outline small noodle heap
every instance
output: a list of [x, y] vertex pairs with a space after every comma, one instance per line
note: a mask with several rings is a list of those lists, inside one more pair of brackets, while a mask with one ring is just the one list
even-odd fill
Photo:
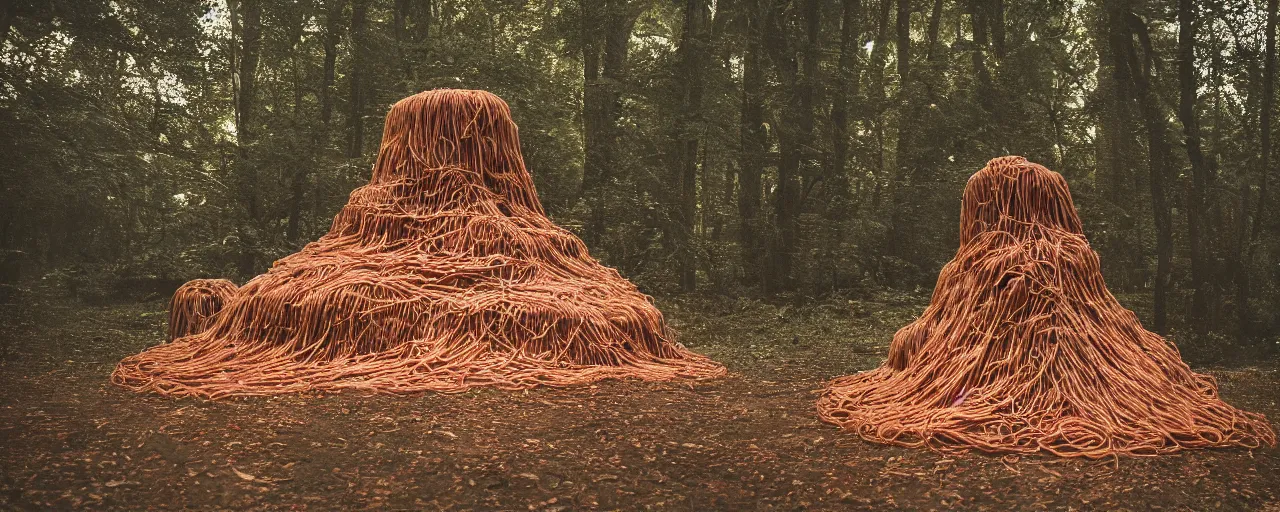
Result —
[[834, 380], [818, 402], [819, 417], [872, 441], [897, 445], [1018, 454], [1045, 452], [1062, 456], [1096, 458], [1118, 454], [1159, 455], [1190, 448], [1275, 445], [1275, 433], [1262, 415], [1241, 411], [1219, 400], [1215, 379], [1191, 371], [1172, 344], [1141, 327], [1136, 315], [1122, 307], [1104, 285], [1097, 256], [1086, 241], [1064, 178], [1019, 156], [994, 159], [970, 179], [964, 193], [960, 227], [961, 245], [954, 259], [942, 269], [930, 305], [918, 320], [896, 332], [886, 361], [880, 368]]
[[723, 376], [724, 367], [675, 343], [660, 311], [632, 283], [590, 257], [582, 241], [546, 218], [520, 152], [517, 131], [505, 102], [484, 91], [434, 90], [398, 101], [386, 118], [383, 140], [370, 184], [356, 189], [325, 235], [238, 289], [206, 330], [124, 359], [113, 372], [113, 381], [137, 391], [212, 398], [322, 390], [356, 389], [397, 393], [423, 391], [460, 392], [479, 385], [515, 389], [544, 385], [564, 386], [610, 378], [633, 377], [650, 380]]
[[235, 284], [225, 279], [195, 279], [184, 284], [176, 290], [170, 304], [170, 311], [168, 337], [169, 341], [200, 332], [208, 328], [210, 317], [220, 311], [237, 290]]

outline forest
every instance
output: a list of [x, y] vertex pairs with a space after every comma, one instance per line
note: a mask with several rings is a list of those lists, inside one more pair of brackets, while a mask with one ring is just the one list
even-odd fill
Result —
[[21, 259], [24, 275], [59, 279], [82, 295], [110, 295], [119, 287], [211, 276], [249, 277], [323, 233], [350, 190], [367, 178], [389, 104], [415, 92], [443, 87], [486, 89], [507, 100], [521, 129], [524, 155], [551, 218], [583, 237], [594, 255], [656, 295], [688, 293], [796, 298], [858, 296], [877, 289], [927, 289], [954, 247], [959, 195], [967, 177], [996, 155], [1021, 154], [1066, 176], [1111, 290], [1150, 305], [1144, 320], [1157, 332], [1178, 329], [1260, 342], [1280, 334], [1280, 231], [1273, 207], [1274, 6], [1260, 2], [901, 1], [540, 1], [358, 0], [183, 2], [127, 1], [9, 2], [4, 15], [2, 208], [0, 240], [9, 259]]
[[[1280, 505], [1277, 450], [1206, 450], [1169, 459], [1117, 457], [1081, 463], [870, 445], [818, 421], [811, 399], [828, 380], [880, 365], [894, 332], [921, 314], [960, 242], [961, 200], [971, 176], [997, 157], [1016, 154], [1062, 175], [1110, 294], [1220, 386], [1227, 402], [1275, 418], [1280, 372], [1280, 177], [1275, 140], [1277, 0], [9, 0], [0, 5], [0, 379], [0, 437], [33, 447], [1, 456], [0, 506], [24, 509], [158, 507], [497, 509], [1111, 509], [1143, 503], [1181, 509], [1268, 509]], [[384, 396], [283, 396], [259, 402], [145, 399], [106, 384], [117, 360], [164, 341], [167, 302], [183, 282], [224, 277], [241, 286], [337, 228], [353, 190], [371, 181], [398, 100], [435, 89], [484, 89], [505, 101], [519, 130], [519, 148], [547, 217], [655, 302], [685, 346], [728, 366], [728, 378], [684, 384], [609, 382], [577, 388]]]

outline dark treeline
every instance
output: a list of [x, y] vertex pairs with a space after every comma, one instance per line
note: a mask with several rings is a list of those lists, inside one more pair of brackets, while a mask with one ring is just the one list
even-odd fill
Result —
[[855, 296], [882, 289], [927, 289], [955, 249], [960, 194], [968, 176], [996, 155], [1021, 154], [1066, 175], [1112, 291], [1150, 299], [1147, 327], [1263, 339], [1280, 333], [1280, 246], [1273, 133], [1277, 0], [403, 0], [17, 0], [4, 3], [0, 73], [0, 247], [31, 276], [59, 279], [87, 293], [125, 282], [216, 276], [249, 277], [323, 233], [350, 190], [365, 181], [378, 148], [382, 117], [392, 102], [420, 90], [444, 87], [488, 89], [507, 100], [522, 131], [524, 154], [552, 218], [580, 234], [595, 255], [655, 294], [690, 292], [802, 297]]

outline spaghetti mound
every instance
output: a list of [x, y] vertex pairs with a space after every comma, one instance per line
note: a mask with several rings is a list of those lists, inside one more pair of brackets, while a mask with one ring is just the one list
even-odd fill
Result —
[[211, 319], [235, 293], [237, 288], [233, 282], [223, 279], [195, 279], [184, 284], [176, 290], [170, 304], [168, 339], [170, 341], [200, 332], [208, 328]]
[[819, 417], [876, 442], [950, 450], [976, 449], [994, 453], [1046, 452], [1062, 456], [1094, 458], [1118, 454], [1157, 455], [1189, 448], [1274, 445], [1276, 435], [1263, 416], [1238, 410], [1219, 399], [1214, 378], [1192, 372], [1173, 345], [1154, 333], [1144, 330], [1135, 315], [1121, 306], [1104, 284], [1097, 257], [1084, 236], [1066, 182], [1060, 175], [1018, 156], [997, 158], [970, 178], [964, 192], [958, 253], [941, 271], [930, 305], [918, 320], [896, 332], [882, 367], [832, 381], [818, 402]]
[[676, 344], [658, 309], [631, 283], [590, 257], [583, 242], [547, 219], [522, 158], [517, 133], [505, 101], [484, 91], [434, 90], [402, 99], [390, 111], [370, 184], [355, 190], [325, 236], [275, 263], [271, 269], [241, 287], [212, 320], [209, 329], [124, 359], [113, 372], [113, 381], [134, 390], [212, 398], [319, 390], [360, 389], [383, 392], [462, 391], [479, 385], [515, 389], [541, 385], [571, 385], [620, 376], [650, 380], [717, 377], [725, 368]]

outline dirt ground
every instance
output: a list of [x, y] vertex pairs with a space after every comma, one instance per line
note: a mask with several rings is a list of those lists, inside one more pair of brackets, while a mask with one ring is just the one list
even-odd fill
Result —
[[[22, 306], [5, 311], [0, 356], [0, 509], [177, 509], [674, 510], [884, 510], [1280, 510], [1280, 449], [1216, 450], [1161, 457], [1085, 461], [1042, 457], [1004, 458], [978, 454], [952, 455], [866, 443], [815, 419], [815, 392], [830, 377], [875, 367], [884, 355], [891, 333], [920, 311], [923, 296], [881, 296], [869, 301], [825, 303], [798, 308], [727, 299], [661, 302], [686, 344], [729, 365], [728, 378], [691, 384], [609, 381], [588, 387], [511, 392], [480, 390], [462, 394], [282, 396], [213, 402], [136, 394], [109, 384], [108, 377], [116, 360], [163, 339], [164, 301], [93, 307], [33, 291]], [[1200, 367], [1218, 377], [1226, 401], [1279, 418], [1280, 366], [1273, 361], [1265, 364]]]

